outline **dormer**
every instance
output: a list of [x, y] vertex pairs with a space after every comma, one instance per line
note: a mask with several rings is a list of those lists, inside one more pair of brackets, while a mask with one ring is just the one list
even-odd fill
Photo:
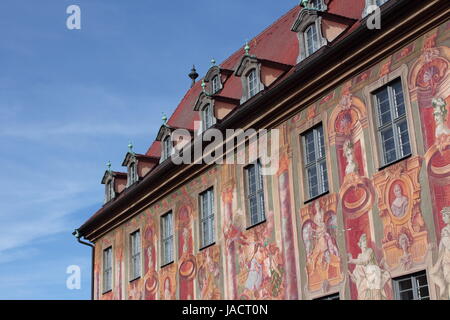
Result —
[[166, 119], [162, 118], [165, 122], [161, 127], [158, 133], [156, 140], [161, 142], [161, 152], [160, 163], [164, 162], [174, 154], [176, 150], [180, 150], [188, 143], [192, 140], [193, 135], [193, 131], [183, 128], [179, 128], [170, 126], [166, 123]]
[[300, 2], [303, 7], [290, 30], [297, 33], [299, 42], [299, 55], [297, 59], [297, 64], [317, 52], [321, 48], [334, 40], [355, 22], [355, 20], [342, 16], [326, 12], [327, 6], [324, 0], [314, 0], [307, 1], [305, 0]]
[[258, 58], [254, 55], [250, 55], [248, 43], [245, 48], [246, 53], [241, 59], [235, 70], [235, 76], [240, 77], [242, 82], [242, 96], [240, 102], [242, 104], [270, 86], [273, 82], [292, 67], [292, 66], [273, 61]]
[[126, 155], [122, 165], [123, 166], [127, 167], [127, 188], [131, 186], [137, 182], [141, 179], [156, 166], [159, 162], [159, 158], [134, 153], [130, 143], [128, 152]]
[[196, 134], [200, 134], [208, 129], [214, 125], [223, 118], [236, 107], [239, 105], [240, 101], [236, 99], [231, 98], [222, 96], [217, 94], [213, 95], [209, 94], [206, 89], [206, 85], [202, 84], [203, 90], [200, 94], [196, 102], [193, 107], [194, 111], [200, 112], [201, 125]]
[[105, 185], [105, 197], [104, 202], [105, 204], [116, 198], [117, 195], [125, 189], [127, 182], [127, 175], [126, 173], [111, 171], [110, 168], [110, 164], [108, 164], [108, 169], [106, 170], [101, 183]]
[[232, 70], [224, 69], [219, 66], [217, 66], [214, 58], [211, 62], [212, 66], [208, 71], [204, 78], [204, 83], [207, 84], [207, 88], [205, 88], [206, 92], [207, 92], [211, 95], [218, 94], [222, 90], [223, 86], [227, 79], [231, 76], [233, 72]]

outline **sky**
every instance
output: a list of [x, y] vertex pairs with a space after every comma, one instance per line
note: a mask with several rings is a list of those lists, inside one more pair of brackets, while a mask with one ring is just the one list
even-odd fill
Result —
[[[212, 58], [221, 62], [299, 2], [295, 0], [226, 0], [165, 1], [133, 0], [0, 0], [0, 168], [1, 172], [0, 195], [0, 299], [90, 299], [90, 248], [79, 244], [71, 233], [102, 206], [104, 190], [100, 182], [109, 160], [113, 170], [124, 171], [121, 165], [130, 141], [137, 153], [145, 153], [160, 129], [162, 112], [171, 114], [189, 87], [191, 81], [187, 76], [194, 63], [201, 77], [207, 72]], [[81, 10], [81, 30], [68, 30], [66, 8], [77, 4]], [[66, 287], [67, 268], [73, 264], [81, 269], [81, 288], [71, 290]]]

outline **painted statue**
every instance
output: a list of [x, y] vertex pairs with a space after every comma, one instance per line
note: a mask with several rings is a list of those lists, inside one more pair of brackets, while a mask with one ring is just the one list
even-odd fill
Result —
[[254, 253], [250, 260], [248, 264], [248, 272], [247, 279], [245, 284], [245, 288], [251, 291], [255, 291], [260, 289], [262, 283], [263, 277], [263, 255], [262, 251], [263, 247], [257, 243], [254, 248]]
[[368, 247], [366, 234], [363, 234], [360, 238], [358, 245], [361, 249], [361, 252], [356, 259], [353, 259], [351, 254], [348, 255], [348, 263], [356, 265], [352, 273], [349, 270], [350, 278], [356, 285], [358, 293], [358, 300], [383, 300], [387, 299], [384, 288], [390, 279], [390, 275], [388, 271], [382, 269], [378, 264], [374, 251]]
[[337, 248], [333, 241], [333, 240], [327, 229], [327, 226], [324, 220], [324, 212], [320, 205], [319, 201], [316, 201], [315, 204], [316, 215], [314, 217], [314, 222], [316, 226], [314, 232], [315, 244], [310, 256], [311, 262], [312, 260], [313, 269], [316, 269], [318, 262], [323, 266], [321, 267], [327, 266], [330, 262], [332, 256], [340, 256]]
[[440, 295], [442, 299], [450, 299], [450, 207], [444, 207], [441, 212], [443, 221], [446, 225], [441, 232], [441, 239], [439, 247], [438, 258], [436, 263], [431, 269], [431, 277], [436, 284], [440, 290]]
[[411, 241], [409, 237], [406, 233], [401, 233], [398, 240], [399, 246], [402, 250], [403, 254], [400, 258], [400, 263], [402, 267], [403, 270], [408, 270], [411, 268], [412, 264], [412, 260], [411, 253], [410, 254]]
[[450, 130], [447, 125], [446, 123], [446, 119], [448, 111], [446, 107], [446, 103], [444, 99], [440, 98], [433, 98], [432, 103], [434, 110], [434, 117], [436, 126], [435, 133], [435, 138], [439, 138], [444, 135], [450, 135]]
[[393, 189], [395, 197], [394, 201], [392, 202], [391, 207], [392, 213], [395, 217], [400, 218], [404, 216], [408, 207], [409, 202], [407, 197], [403, 195], [403, 192], [401, 187], [399, 183], [395, 184]]
[[352, 173], [357, 173], [358, 169], [357, 164], [355, 161], [354, 156], [354, 147], [353, 143], [349, 140], [346, 140], [343, 146], [343, 150], [347, 163], [346, 167], [345, 172], [346, 175]]

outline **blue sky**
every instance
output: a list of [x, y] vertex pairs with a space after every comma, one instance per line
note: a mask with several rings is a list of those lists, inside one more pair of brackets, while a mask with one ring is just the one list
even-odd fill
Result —
[[[0, 8], [0, 166], [2, 173], [0, 188], [0, 299], [90, 299], [90, 249], [77, 243], [70, 233], [102, 205], [103, 188], [100, 182], [107, 161], [111, 160], [114, 170], [124, 170], [121, 166], [129, 141], [133, 142], [136, 152], [145, 152], [155, 137], [160, 125], [162, 112], [171, 113], [191, 84], [187, 75], [194, 63], [200, 75], [204, 75], [210, 65], [211, 58], [222, 61], [292, 7], [298, 4], [297, 0], [274, 1], [270, 0], [194, 0], [151, 1], [145, 0], [1, 0]], [[67, 290], [66, 285], [66, 268], [70, 265], [80, 265], [82, 272], [81, 290]], [[81, 30], [67, 30], [66, 25], [66, 8], [73, 3], [81, 7]]]

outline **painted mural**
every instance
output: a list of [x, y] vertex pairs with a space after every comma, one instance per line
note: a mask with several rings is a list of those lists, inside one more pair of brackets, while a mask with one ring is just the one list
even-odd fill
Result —
[[[279, 140], [280, 168], [274, 176], [264, 178], [265, 206], [265, 222], [248, 229], [246, 214], [243, 169], [240, 165], [223, 165], [209, 169], [163, 199], [153, 204], [139, 215], [96, 242], [94, 289], [96, 299], [259, 299], [311, 299], [339, 292], [344, 299], [378, 300], [394, 298], [392, 278], [426, 269], [432, 298], [450, 299], [450, 115], [450, 74], [449, 22], [427, 33], [377, 64], [348, 80], [279, 126], [282, 133]], [[385, 168], [378, 166], [373, 132], [371, 102], [366, 89], [381, 79], [387, 79], [393, 74], [401, 74], [404, 84], [405, 104], [416, 125], [412, 125], [415, 151], [411, 156]], [[330, 176], [330, 192], [306, 204], [303, 193], [300, 134], [320, 121], [324, 125]], [[198, 194], [212, 186], [217, 194], [216, 244], [199, 250]], [[175, 221], [175, 262], [161, 268], [159, 248], [160, 215], [173, 210]], [[138, 228], [142, 231], [142, 277], [130, 283], [127, 279], [127, 234]], [[114, 247], [114, 270], [113, 293], [102, 294], [102, 249], [109, 245]]]

